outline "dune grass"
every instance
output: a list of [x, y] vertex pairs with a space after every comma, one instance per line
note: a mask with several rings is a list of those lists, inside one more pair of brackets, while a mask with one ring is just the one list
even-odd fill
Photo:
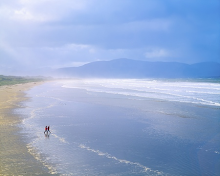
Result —
[[43, 81], [44, 80], [43, 78], [35, 77], [28, 77], [12, 76], [8, 76], [0, 75], [0, 86], [7, 85], [22, 84], [22, 83], [35, 82]]

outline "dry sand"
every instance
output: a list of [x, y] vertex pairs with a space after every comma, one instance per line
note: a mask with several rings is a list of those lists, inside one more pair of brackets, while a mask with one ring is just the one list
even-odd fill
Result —
[[23, 101], [29, 97], [25, 97], [25, 91], [29, 89], [34, 86], [41, 84], [42, 83], [27, 83], [25, 84], [21, 84], [6, 86], [0, 86], [0, 175], [50, 175], [48, 169], [46, 168], [40, 163], [29, 153], [25, 143], [24, 142], [24, 136], [18, 133], [21, 129], [16, 125], [21, 122], [22, 118], [17, 115], [13, 114], [13, 108], [19, 107], [19, 102]]

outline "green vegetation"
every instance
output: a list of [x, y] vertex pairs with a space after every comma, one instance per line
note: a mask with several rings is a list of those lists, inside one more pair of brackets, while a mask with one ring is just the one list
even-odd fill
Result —
[[0, 75], [0, 86], [7, 85], [21, 84], [21, 83], [36, 82], [42, 81], [44, 80], [43, 78], [35, 77], [28, 77], [12, 76], [6, 76]]

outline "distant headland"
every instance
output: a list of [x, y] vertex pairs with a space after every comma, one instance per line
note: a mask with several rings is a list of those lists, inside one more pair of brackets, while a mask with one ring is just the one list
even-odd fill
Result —
[[174, 62], [152, 62], [136, 60], [126, 59], [116, 59], [109, 61], [98, 61], [89, 63], [82, 66], [76, 67], [68, 67], [56, 69], [53, 73], [55, 75], [71, 77], [80, 78], [220, 78], [220, 63], [212, 62], [204, 62], [193, 64], [189, 64]]

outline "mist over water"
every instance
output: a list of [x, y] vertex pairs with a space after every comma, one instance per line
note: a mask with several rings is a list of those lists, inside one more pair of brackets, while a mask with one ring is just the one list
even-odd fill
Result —
[[[26, 108], [16, 109], [16, 113], [22, 114], [24, 119], [21, 125], [23, 129], [22, 133], [27, 137], [26, 143], [30, 153], [50, 170], [50, 173], [59, 173], [62, 175], [114, 175], [121, 176], [134, 175], [138, 176], [147, 175], [220, 175], [220, 104], [220, 84], [212, 82], [195, 82], [159, 80], [102, 80], [98, 79], [92, 80], [69, 80], [47, 83], [34, 88], [27, 92], [27, 96], [32, 98], [22, 104]], [[50, 125], [52, 134], [47, 135], [43, 135], [45, 125]]]
[[175, 101], [193, 103], [220, 106], [220, 83], [200, 82], [189, 82], [173, 81], [171, 82], [167, 80], [163, 81], [153, 80], [145, 80], [127, 79], [123, 80], [119, 79], [101, 79], [93, 80], [87, 79], [89, 80], [68, 81], [64, 83], [63, 87], [68, 88], [75, 88], [86, 89], [87, 91], [100, 92], [125, 95], [144, 98], [151, 98], [164, 100], [171, 101]]

